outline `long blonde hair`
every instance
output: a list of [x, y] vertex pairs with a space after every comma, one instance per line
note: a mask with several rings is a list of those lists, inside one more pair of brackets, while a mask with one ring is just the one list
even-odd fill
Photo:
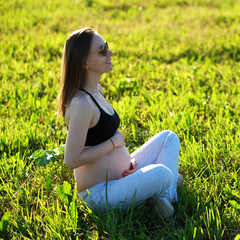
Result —
[[59, 115], [65, 117], [66, 109], [69, 104], [76, 93], [79, 89], [85, 87], [86, 77], [86, 61], [89, 54], [90, 49], [93, 37], [96, 32], [93, 28], [88, 27], [86, 28], [80, 29], [70, 34], [67, 39], [63, 51], [63, 53], [61, 69], [60, 90], [58, 98], [58, 111]]

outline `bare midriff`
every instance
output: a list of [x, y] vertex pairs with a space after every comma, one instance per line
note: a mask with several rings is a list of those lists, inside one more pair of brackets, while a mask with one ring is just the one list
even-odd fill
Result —
[[131, 160], [128, 152], [125, 146], [120, 148], [116, 148], [111, 151], [105, 156], [95, 160], [88, 164], [82, 166], [74, 170], [76, 183], [77, 183], [77, 191], [80, 192], [93, 186], [99, 183], [106, 181], [106, 177], [108, 176], [108, 180], [113, 180], [118, 179], [123, 177], [122, 175], [124, 171], [130, 169]]

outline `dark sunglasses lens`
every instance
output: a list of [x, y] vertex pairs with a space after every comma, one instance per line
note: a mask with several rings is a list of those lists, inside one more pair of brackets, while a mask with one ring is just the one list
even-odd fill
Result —
[[106, 43], [100, 47], [99, 52], [104, 56], [108, 55], [107, 54], [108, 45], [106, 41]]

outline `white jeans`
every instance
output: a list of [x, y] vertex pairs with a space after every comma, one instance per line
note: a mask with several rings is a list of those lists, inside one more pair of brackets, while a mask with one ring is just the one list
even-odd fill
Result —
[[138, 162], [138, 170], [134, 173], [126, 177], [115, 180], [111, 180], [97, 184], [94, 186], [78, 194], [80, 199], [84, 200], [86, 204], [94, 209], [105, 210], [107, 206], [111, 208], [119, 206], [124, 210], [125, 210], [132, 205], [133, 201], [135, 206], [139, 205], [150, 198], [163, 199], [167, 199], [170, 201], [177, 200], [177, 183], [179, 159], [180, 141], [175, 133], [169, 130], [160, 132], [150, 139], [147, 142], [130, 155]]

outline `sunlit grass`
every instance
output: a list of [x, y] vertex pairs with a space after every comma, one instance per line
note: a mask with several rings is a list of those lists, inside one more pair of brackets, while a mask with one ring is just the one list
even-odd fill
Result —
[[[240, 166], [239, 162], [240, 136], [239, 126], [240, 110], [240, 24], [240, 2], [236, 0], [222, 1], [213, 0], [195, 1], [189, 0], [111, 1], [107, 0], [45, 1], [9, 0], [0, 4], [1, 13], [0, 48], [0, 140], [0, 237], [6, 239], [187, 239], [239, 239], [240, 187]], [[152, 136], [161, 130], [170, 129], [177, 133], [181, 141], [180, 166], [179, 170], [184, 176], [184, 186], [179, 192], [179, 201], [175, 206], [174, 217], [165, 222], [150, 216], [146, 204], [123, 213], [118, 209], [102, 214], [85, 207], [77, 198], [72, 170], [67, 169], [62, 158], [43, 167], [37, 167], [37, 163], [30, 156], [38, 149], [48, 150], [55, 149], [64, 144], [67, 132], [64, 121], [56, 116], [56, 99], [58, 92], [62, 49], [66, 38], [71, 31], [86, 26], [94, 27], [108, 42], [114, 54], [113, 59], [114, 71], [103, 76], [101, 82], [107, 97], [111, 102], [121, 118], [121, 127], [129, 152], [132, 152]]]

